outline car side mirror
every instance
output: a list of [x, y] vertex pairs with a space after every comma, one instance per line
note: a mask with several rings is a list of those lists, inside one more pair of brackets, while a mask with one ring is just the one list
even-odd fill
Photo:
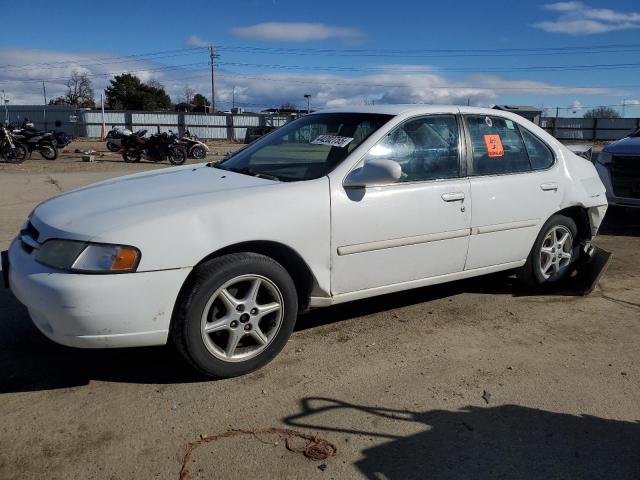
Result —
[[402, 170], [400, 165], [396, 161], [381, 159], [374, 159], [365, 162], [362, 167], [356, 169], [350, 172], [342, 185], [346, 188], [363, 188], [373, 186], [385, 185], [397, 182], [401, 177]]

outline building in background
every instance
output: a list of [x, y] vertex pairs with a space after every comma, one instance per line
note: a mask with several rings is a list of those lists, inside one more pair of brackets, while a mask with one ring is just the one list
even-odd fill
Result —
[[536, 107], [530, 106], [499, 105], [494, 105], [493, 109], [514, 113], [524, 117], [537, 125], [540, 125], [542, 110]]

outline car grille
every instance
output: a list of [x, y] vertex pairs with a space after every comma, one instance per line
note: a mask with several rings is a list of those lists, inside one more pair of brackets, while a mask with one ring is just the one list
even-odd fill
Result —
[[31, 222], [29, 221], [25, 227], [21, 230], [20, 234], [20, 238], [22, 247], [27, 253], [31, 253], [38, 245], [37, 241], [40, 235], [39, 231], [35, 228]]
[[613, 156], [611, 166], [611, 173], [613, 192], [616, 197], [631, 198], [640, 198], [640, 156]]

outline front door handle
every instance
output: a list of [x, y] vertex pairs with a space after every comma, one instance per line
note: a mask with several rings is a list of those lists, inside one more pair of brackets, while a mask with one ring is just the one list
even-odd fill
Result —
[[446, 193], [442, 194], [442, 200], [446, 202], [461, 201], [465, 199], [465, 195], [464, 192], [448, 192], [450, 193]]
[[540, 185], [540, 188], [544, 191], [550, 191], [552, 190], [557, 191], [558, 189], [558, 184], [555, 182], [548, 182]]

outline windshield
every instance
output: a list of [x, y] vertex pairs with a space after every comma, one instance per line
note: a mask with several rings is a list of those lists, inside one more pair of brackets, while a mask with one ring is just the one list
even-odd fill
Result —
[[389, 115], [353, 113], [327, 113], [308, 115], [300, 118], [263, 137], [216, 166], [218, 168], [285, 181], [298, 181], [319, 178], [327, 174], [346, 158], [353, 150], [383, 125], [393, 117]]

